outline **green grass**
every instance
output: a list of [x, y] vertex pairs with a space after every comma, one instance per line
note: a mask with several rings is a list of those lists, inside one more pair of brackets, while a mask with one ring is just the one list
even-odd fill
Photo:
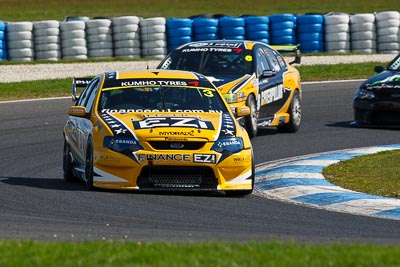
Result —
[[44, 0], [2, 0], [0, 7], [0, 19], [6, 21], [35, 21], [51, 19], [62, 20], [67, 16], [111, 17], [130, 15], [134, 15], [146, 18], [162, 16], [167, 18], [172, 17], [186, 17], [201, 14], [222, 14], [236, 16], [245, 14], [258, 15], [266, 15], [288, 13], [298, 14], [315, 13], [339, 12], [354, 13], [368, 13], [384, 11], [400, 10], [400, 1], [394, 0], [369, 1], [368, 3], [361, 3], [356, 0], [340, 0], [332, 1], [310, 0], [289, 0], [285, 1], [267, 0], [262, 1], [248, 0], [231, 0], [228, 2], [224, 1], [206, 0], [134, 0], [130, 1], [120, 0], [115, 0], [111, 1], [105, 0], [88, 1], [72, 0], [66, 1]]
[[352, 159], [328, 166], [322, 171], [325, 178], [332, 183], [351, 190], [360, 192], [364, 192], [369, 194], [378, 195], [400, 199], [400, 150], [393, 150], [370, 155], [356, 157]]
[[[228, 243], [224, 242], [212, 243], [187, 243], [175, 244], [165, 243], [91, 242], [74, 243], [62, 242], [40, 242], [0, 240], [0, 267], [49, 266], [192, 266], [294, 266], [298, 267], [327, 266], [369, 266], [400, 266], [400, 246], [390, 246], [371, 244], [304, 244], [288, 242], [258, 242]], [[267, 0], [263, 1], [245, 0], [218, 1], [212, 0], [136, 0], [132, 1], [118, 0], [109, 1], [104, 0], [90, 1], [74, 0], [66, 1], [44, 0], [0, 0], [0, 21], [34, 21], [54, 19], [61, 20], [68, 16], [111, 17], [134, 15], [142, 17], [185, 17], [205, 13], [237, 16], [242, 14], [263, 15], [290, 13], [298, 14], [335, 12], [358, 13], [367, 13], [396, 10], [400, 10], [400, 0], [390, 0], [370, 1], [366, 4], [356, 0], [323, 1], [319, 0], [293, 0], [285, 1]], [[70, 96], [71, 78], [56, 80], [0, 84], [0, 100], [58, 96]], [[374, 62], [341, 66], [299, 66], [303, 80], [366, 78], [373, 74]], [[398, 161], [395, 166], [399, 166]]]
[[[59, 97], [71, 95], [71, 91], [72, 77], [63, 79], [31, 81], [25, 82], [0, 83], [0, 101], [22, 99], [26, 99], [46, 97]], [[354, 79], [365, 79], [374, 74], [373, 69], [375, 65], [385, 65], [388, 63], [380, 62], [371, 62], [367, 63], [344, 64], [334, 65], [298, 66], [303, 81], [333, 80]]]
[[189, 266], [194, 267], [198, 266], [223, 267], [239, 266], [302, 267], [347, 266], [370, 267], [381, 266], [390, 267], [400, 266], [400, 247], [366, 244], [326, 244], [322, 245], [300, 244], [292, 242], [263, 242], [229, 243], [221, 242], [184, 244], [162, 243], [102, 242], [85, 242], [79, 243], [57, 242], [0, 241], [0, 266], [6, 267], [55, 266], [100, 266], [104, 267], [113, 266], [123, 267], [128, 266]]

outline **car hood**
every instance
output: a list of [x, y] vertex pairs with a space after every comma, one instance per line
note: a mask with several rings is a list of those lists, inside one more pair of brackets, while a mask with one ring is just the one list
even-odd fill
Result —
[[215, 86], [219, 89], [222, 94], [229, 93], [234, 93], [238, 91], [249, 83], [254, 81], [255, 74], [249, 75], [251, 74], [246, 74], [242, 75], [218, 75], [206, 76], [210, 81], [214, 83]]
[[361, 88], [373, 91], [400, 91], [400, 72], [398, 71], [384, 71], [371, 77], [367, 80], [361, 85]]
[[234, 137], [237, 135], [237, 126], [234, 118], [230, 113], [208, 112], [191, 112], [187, 113], [181, 112], [124, 112], [104, 111], [99, 114], [115, 136], [133, 138], [139, 141], [158, 140], [165, 140], [172, 139], [181, 140], [200, 139], [208, 141], [213, 141], [220, 139]]

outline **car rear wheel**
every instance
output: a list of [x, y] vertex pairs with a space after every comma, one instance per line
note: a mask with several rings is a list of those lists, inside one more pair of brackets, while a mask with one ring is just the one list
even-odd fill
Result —
[[288, 111], [290, 118], [288, 123], [282, 126], [278, 126], [278, 130], [281, 132], [286, 132], [293, 133], [298, 131], [300, 127], [302, 119], [301, 104], [300, 96], [299, 95], [298, 91], [295, 91]]
[[69, 146], [65, 140], [64, 141], [63, 160], [63, 178], [65, 182], [70, 182], [75, 181], [78, 179], [73, 175], [72, 164], [72, 160]]
[[87, 149], [85, 163], [85, 178], [86, 186], [88, 190], [92, 190], [94, 189], [93, 182], [93, 150], [91, 141], [89, 138]]
[[258, 131], [257, 122], [258, 117], [257, 110], [256, 102], [254, 96], [255, 95], [249, 95], [249, 97], [247, 99], [246, 104], [250, 109], [250, 115], [246, 116], [245, 119], [245, 125], [246, 131], [247, 131], [250, 138], [252, 138], [256, 136]]

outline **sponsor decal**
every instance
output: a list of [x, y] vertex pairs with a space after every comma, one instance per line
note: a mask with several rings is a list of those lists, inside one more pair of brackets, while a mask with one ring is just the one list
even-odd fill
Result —
[[[188, 138], [187, 138], [181, 137], [183, 138], [177, 137], [165, 137], [165, 141], [188, 141]], [[194, 132], [195, 131], [191, 131], [192, 135]]]
[[229, 138], [235, 136], [236, 130], [234, 120], [230, 114], [226, 113], [222, 115], [221, 128], [219, 137], [218, 138], [218, 139]]
[[383, 80], [376, 81], [370, 84], [368, 84], [366, 85], [367, 89], [381, 89], [385, 88], [389, 89], [400, 88], [400, 75], [394, 75], [389, 77], [388, 77]]
[[120, 160], [120, 157], [109, 155], [100, 155], [99, 158], [101, 160], [107, 161], [120, 162], [121, 158]]
[[115, 136], [124, 136], [130, 138], [136, 139], [132, 133], [126, 126], [126, 125], [117, 119], [109, 113], [105, 113], [103, 112], [100, 114], [102, 118], [110, 128]]
[[194, 154], [193, 157], [193, 162], [198, 163], [210, 163], [215, 164], [216, 162], [216, 158], [215, 154]]
[[245, 161], [245, 158], [243, 157], [233, 157], [233, 161], [236, 162], [240, 162]]
[[265, 90], [261, 92], [261, 105], [265, 105], [272, 102], [276, 101], [283, 98], [284, 88], [282, 84], [280, 84], [276, 86], [269, 89]]
[[191, 131], [165, 131], [159, 132], [159, 135], [164, 136], [194, 136], [194, 132], [193, 130]]
[[190, 154], [138, 154], [137, 157], [140, 162], [149, 161], [180, 161], [189, 162], [191, 161]]
[[130, 86], [186, 86], [188, 85], [186, 81], [176, 80], [177, 81], [169, 80], [140, 80], [124, 81], [122, 80], [120, 84], [121, 87]]
[[101, 110], [102, 113], [106, 113], [113, 114], [117, 113], [120, 114], [137, 113], [142, 112], [158, 112], [156, 113], [163, 112], [172, 112], [191, 113], [189, 112], [196, 113], [221, 113], [221, 111], [219, 110], [210, 110], [190, 109], [184, 109], [186, 110], [178, 109], [169, 109], [169, 108], [165, 110], [153, 109], [105, 109]]
[[157, 128], [158, 127], [182, 127], [202, 129], [213, 130], [215, 129], [210, 121], [204, 121], [200, 119], [191, 117], [184, 117], [186, 118], [178, 117], [148, 117], [140, 121], [133, 121], [133, 125], [135, 129]]

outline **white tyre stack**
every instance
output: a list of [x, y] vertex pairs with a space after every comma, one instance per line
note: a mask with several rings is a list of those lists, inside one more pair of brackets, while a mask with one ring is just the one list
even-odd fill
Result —
[[114, 56], [121, 58], [141, 58], [141, 52], [140, 33], [139, 26], [140, 18], [136, 16], [124, 16], [112, 18], [113, 39], [114, 43]]
[[49, 20], [43, 21], [33, 22], [33, 35], [34, 39], [35, 59], [38, 60], [43, 60], [58, 61], [61, 57], [60, 32], [59, 28], [60, 24], [58, 20]]
[[376, 36], [375, 15], [373, 14], [364, 13], [362, 14], [355, 14], [350, 16], [350, 26], [351, 44], [351, 48], [352, 52], [363, 53], [371, 54], [376, 52]]
[[113, 43], [112, 28], [111, 23], [112, 23], [111, 19], [107, 19], [93, 19], [85, 21], [86, 25], [86, 37], [88, 52], [88, 58], [94, 58], [98, 59], [113, 58]]
[[388, 11], [376, 13], [377, 41], [377, 49], [379, 53], [391, 53], [396, 54], [400, 52], [400, 13], [396, 11]]
[[85, 29], [85, 21], [80, 21], [66, 21], [60, 22], [61, 49], [61, 53], [62, 59], [75, 60], [83, 60], [88, 58], [87, 53], [87, 49]]
[[6, 37], [7, 43], [8, 57], [10, 61], [29, 62], [34, 60], [34, 54], [33, 31], [33, 22], [8, 22], [6, 30]]
[[167, 53], [167, 47], [166, 24], [166, 19], [163, 17], [156, 17], [152, 18], [142, 19], [139, 24], [140, 26], [140, 30], [141, 50], [143, 58], [154, 59], [163, 59]]
[[350, 20], [349, 15], [345, 14], [326, 14], [324, 16], [325, 34], [324, 32], [325, 46], [325, 52], [342, 53], [350, 53], [350, 23], [349, 25]]

